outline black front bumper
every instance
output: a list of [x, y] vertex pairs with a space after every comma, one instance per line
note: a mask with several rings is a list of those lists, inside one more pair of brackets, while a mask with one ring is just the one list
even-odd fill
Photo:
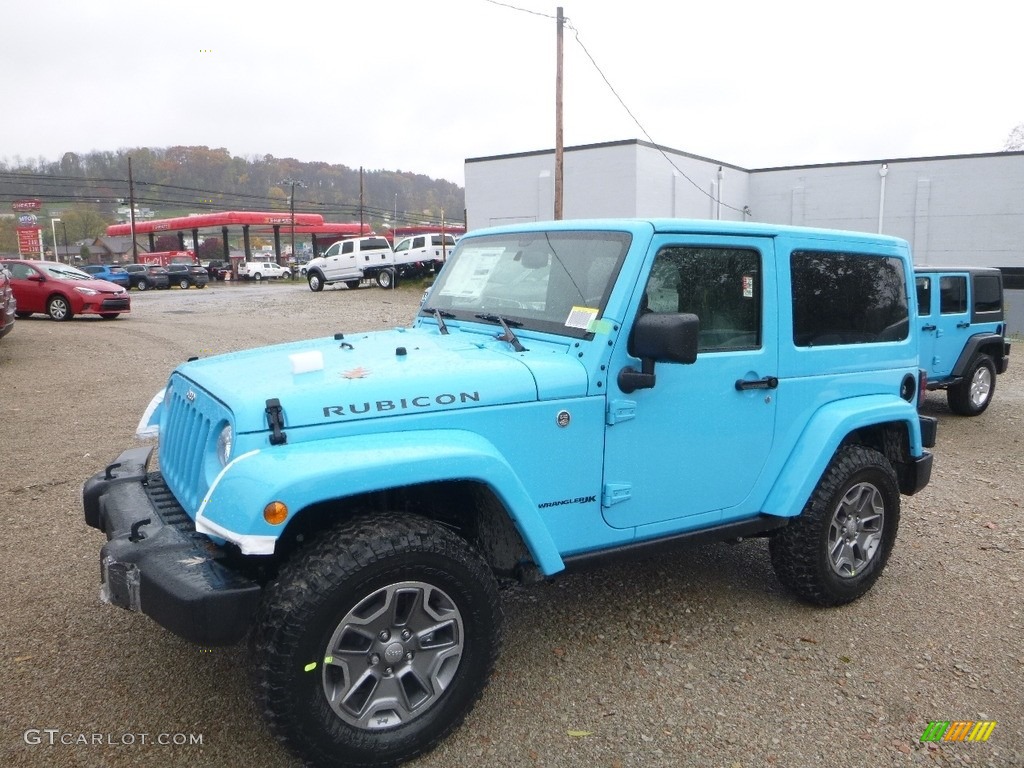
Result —
[[164, 484], [160, 474], [146, 470], [152, 448], [146, 447], [125, 451], [104, 471], [90, 478], [83, 487], [83, 504], [86, 523], [104, 532], [109, 540], [101, 549], [101, 594], [104, 600], [120, 607], [144, 613], [175, 634], [201, 645], [230, 645], [242, 639], [250, 627], [262, 589], [257, 582], [225, 564], [226, 553], [205, 536], [197, 533], [191, 520]]

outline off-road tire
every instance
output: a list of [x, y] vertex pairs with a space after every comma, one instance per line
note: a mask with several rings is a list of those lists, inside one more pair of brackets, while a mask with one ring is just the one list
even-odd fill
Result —
[[[883, 570], [894, 545], [899, 525], [900, 497], [896, 474], [888, 460], [880, 452], [861, 446], [851, 445], [838, 449], [800, 515], [771, 537], [769, 547], [773, 567], [781, 583], [791, 592], [804, 601], [823, 606], [834, 606], [851, 602], [867, 592]], [[838, 553], [847, 551], [842, 544], [847, 540], [860, 541], [861, 535], [874, 540], [874, 548], [860, 544], [848, 551], [857, 559], [850, 572], [839, 573], [833, 563]], [[874, 524], [869, 521], [881, 510], [881, 520]]]
[[986, 410], [994, 396], [996, 383], [996, 370], [992, 358], [986, 354], [979, 353], [972, 360], [961, 381], [947, 389], [947, 400], [950, 410], [958, 415], [969, 416], [977, 416]]
[[[454, 532], [430, 520], [397, 513], [346, 521], [322, 533], [314, 543], [296, 553], [266, 588], [250, 641], [257, 700], [277, 738], [311, 765], [324, 766], [391, 766], [427, 752], [459, 725], [486, 687], [499, 651], [502, 617], [496, 582], [483, 558]], [[431, 669], [429, 691], [417, 686], [424, 679], [408, 677], [415, 663], [406, 653]], [[328, 690], [338, 695], [334, 706], [328, 699]], [[426, 696], [414, 706], [406, 706], [416, 696]], [[450, 643], [449, 630], [460, 644], [456, 647]], [[343, 703], [355, 701], [356, 714]], [[429, 604], [429, 617], [419, 607]]]
[[323, 290], [324, 286], [324, 277], [317, 271], [308, 272], [307, 279], [308, 284], [312, 292], [319, 292]]

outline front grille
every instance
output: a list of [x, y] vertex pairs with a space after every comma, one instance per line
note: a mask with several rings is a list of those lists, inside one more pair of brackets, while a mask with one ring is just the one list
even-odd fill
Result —
[[127, 298], [121, 298], [119, 299], [104, 299], [101, 305], [101, 309], [106, 310], [128, 310], [130, 307], [130, 300]]
[[208, 480], [204, 467], [208, 450], [212, 450], [211, 437], [215, 428], [220, 429], [228, 420], [228, 414], [221, 404], [201, 389], [180, 376], [174, 375], [171, 390], [164, 404], [166, 413], [160, 427], [160, 469], [169, 488], [188, 513], [194, 517], [208, 489]]

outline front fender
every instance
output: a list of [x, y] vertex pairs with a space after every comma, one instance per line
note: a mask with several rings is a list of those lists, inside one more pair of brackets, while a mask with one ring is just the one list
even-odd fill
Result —
[[786, 517], [799, 515], [819, 480], [845, 437], [855, 430], [884, 423], [903, 422], [907, 427], [911, 454], [915, 457], [923, 456], [919, 417], [913, 405], [892, 396], [871, 395], [847, 399], [829, 404], [818, 410], [809, 421], [786, 462], [783, 470], [769, 493], [762, 511], [767, 514]]
[[283, 527], [267, 524], [262, 513], [265, 506], [275, 500], [286, 504], [292, 516], [306, 507], [322, 501], [397, 487], [447, 480], [476, 480], [490, 487], [506, 507], [540, 570], [549, 575], [565, 567], [548, 529], [539, 514], [536, 505], [507, 461], [490, 442], [475, 433], [459, 430], [430, 430], [344, 437], [266, 448], [241, 455], [228, 464], [214, 481], [196, 516], [196, 530], [237, 543], [245, 554], [271, 554]]

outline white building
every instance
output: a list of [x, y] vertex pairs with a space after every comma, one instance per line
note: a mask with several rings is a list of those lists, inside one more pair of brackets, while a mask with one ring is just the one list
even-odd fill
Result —
[[[565, 148], [563, 218], [668, 217], [754, 221], [885, 233], [909, 240], [917, 263], [938, 265], [969, 264], [1024, 269], [1024, 151], [923, 158], [911, 158], [760, 169], [748, 169], [637, 140]], [[467, 229], [526, 221], [540, 221], [553, 219], [554, 150], [466, 159], [465, 164]]]

